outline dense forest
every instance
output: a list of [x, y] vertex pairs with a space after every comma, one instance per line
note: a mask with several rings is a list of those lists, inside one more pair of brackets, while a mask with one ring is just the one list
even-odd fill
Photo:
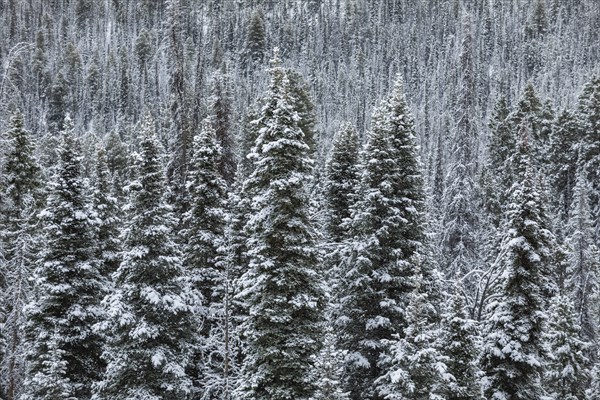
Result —
[[600, 400], [600, 74], [600, 2], [591, 0], [0, 0], [0, 400], [484, 400]]

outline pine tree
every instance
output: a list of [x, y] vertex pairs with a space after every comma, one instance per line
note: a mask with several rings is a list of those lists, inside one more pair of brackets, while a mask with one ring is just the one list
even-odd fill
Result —
[[[582, 133], [581, 148], [581, 156], [586, 167], [587, 178], [591, 185], [590, 200], [590, 207], [592, 211], [592, 216], [594, 221], [598, 221], [598, 215], [600, 215], [600, 126], [600, 77], [593, 77], [590, 82], [586, 84], [579, 100], [579, 111], [578, 109], [579, 125]], [[598, 239], [600, 236], [600, 224], [595, 223], [594, 241], [598, 246]]]
[[386, 343], [389, 347], [388, 351], [382, 356], [381, 363], [384, 368], [384, 375], [375, 381], [381, 398], [388, 400], [443, 400], [446, 386], [452, 382], [452, 378], [447, 372], [447, 366], [448, 358], [440, 353], [437, 341], [438, 332], [431, 320], [432, 310], [428, 309], [432, 304], [426, 293], [421, 292], [420, 286], [417, 282], [417, 289], [409, 296], [411, 300], [406, 311], [407, 326], [403, 336], [397, 335]]
[[322, 318], [323, 296], [319, 275], [314, 223], [309, 216], [308, 184], [311, 179], [313, 160], [298, 123], [298, 114], [293, 107], [287, 74], [280, 64], [277, 50], [270, 71], [271, 81], [260, 119], [263, 126], [250, 156], [254, 163], [254, 169], [244, 186], [251, 187], [252, 203], [251, 215], [246, 226], [249, 266], [242, 278], [243, 291], [240, 296], [246, 304], [248, 316], [244, 324], [244, 333], [247, 340], [246, 357], [243, 369], [243, 382], [239, 392], [242, 398], [279, 400], [288, 399], [309, 399], [316, 388], [310, 377], [314, 362], [313, 356], [319, 352], [320, 324]]
[[219, 389], [211, 389], [211, 394], [207, 393], [214, 379], [221, 375], [223, 366], [218, 349], [222, 344], [214, 335], [222, 329], [219, 325], [223, 316], [223, 302], [227, 293], [225, 272], [221, 261], [226, 219], [225, 211], [227, 191], [225, 182], [220, 173], [221, 149], [216, 140], [216, 133], [209, 121], [205, 121], [201, 131], [194, 139], [187, 191], [190, 195], [190, 209], [184, 217], [185, 230], [183, 232], [185, 242], [184, 263], [198, 296], [203, 299], [204, 310], [202, 330], [198, 333], [201, 337], [198, 352], [192, 367], [195, 390], [205, 392], [202, 398], [219, 398]]
[[40, 354], [40, 368], [38, 372], [30, 378], [29, 382], [32, 386], [45, 389], [32, 398], [27, 395], [21, 398], [29, 398], [37, 400], [79, 400], [80, 397], [75, 396], [73, 383], [68, 375], [68, 361], [65, 360], [65, 353], [60, 344], [62, 339], [56, 330], [49, 334], [47, 352]]
[[298, 114], [299, 118], [297, 122], [304, 135], [304, 140], [312, 152], [316, 152], [318, 141], [317, 133], [315, 129], [316, 121], [315, 107], [312, 101], [309, 93], [309, 89], [302, 76], [297, 72], [289, 68], [285, 70], [288, 77], [290, 88], [290, 95], [294, 108]]
[[[527, 126], [529, 130], [529, 135], [531, 158], [532, 165], [537, 168], [543, 167], [543, 163], [546, 159], [545, 155], [548, 145], [553, 118], [553, 112], [548, 104], [543, 104], [531, 83], [525, 86], [524, 91], [515, 108], [508, 118], [512, 132], [519, 132], [523, 126]], [[512, 167], [517, 168], [519, 160], [513, 156], [511, 159]], [[513, 171], [516, 175], [519, 171]]]
[[120, 263], [120, 259], [121, 243], [119, 239], [121, 220], [121, 212], [117, 198], [113, 196], [112, 185], [108, 168], [106, 153], [104, 149], [100, 147], [97, 152], [95, 178], [95, 183], [93, 191], [93, 198], [94, 208], [99, 220], [97, 235], [98, 241], [98, 258], [100, 262], [100, 272], [109, 280], [111, 280], [111, 274], [116, 271]]
[[591, 381], [589, 387], [586, 391], [586, 395], [585, 400], [594, 400], [600, 398], [600, 365], [596, 364], [591, 371]]
[[266, 44], [266, 37], [265, 24], [261, 12], [257, 10], [252, 12], [247, 31], [245, 48], [246, 58], [253, 62], [261, 62], [263, 61]]
[[6, 144], [4, 158], [4, 164], [0, 181], [0, 248], [2, 252], [0, 258], [1, 278], [1, 287], [5, 295], [2, 300], [1, 308], [3, 312], [2, 339], [3, 346], [2, 351], [1, 377], [6, 399], [11, 400], [17, 399], [21, 391], [24, 369], [23, 354], [26, 348], [23, 339], [22, 328], [25, 322], [23, 307], [30, 301], [30, 286], [29, 279], [34, 268], [37, 256], [34, 245], [39, 237], [39, 230], [36, 226], [38, 222], [37, 214], [41, 205], [41, 171], [33, 154], [34, 146], [30, 132], [24, 129], [22, 115], [17, 111], [11, 118], [10, 127], [3, 137]]
[[481, 399], [481, 388], [479, 380], [480, 373], [478, 363], [479, 347], [479, 334], [476, 322], [467, 316], [464, 298], [465, 294], [458, 279], [442, 321], [442, 335], [440, 347], [440, 351], [446, 358], [447, 373], [453, 377], [448, 384], [444, 395], [446, 400], [474, 400]]
[[485, 184], [483, 188], [485, 207], [490, 220], [495, 228], [500, 227], [503, 217], [505, 209], [505, 205], [508, 204], [507, 198], [514, 179], [513, 169], [510, 161], [516, 145], [516, 137], [510, 123], [508, 118], [510, 112], [505, 98], [501, 97], [496, 104], [489, 125], [491, 135], [487, 149], [487, 161], [484, 168]]
[[344, 124], [334, 137], [330, 154], [326, 165], [325, 180], [325, 191], [324, 195], [326, 211], [325, 220], [325, 230], [328, 240], [338, 244], [346, 235], [344, 222], [350, 218], [351, 207], [354, 201], [354, 195], [359, 183], [358, 158], [359, 144], [356, 130], [351, 124]]
[[559, 211], [560, 222], [564, 224], [568, 220], [569, 209], [572, 199], [576, 179], [577, 163], [572, 161], [578, 159], [578, 154], [577, 147], [579, 128], [575, 114], [570, 111], [566, 110], [561, 112], [556, 121], [549, 140], [548, 156], [549, 160], [548, 170], [549, 176], [548, 180], [552, 195], [554, 205]]
[[546, 364], [544, 379], [548, 393], [555, 399], [568, 400], [585, 400], [585, 391], [589, 381], [589, 361], [585, 355], [590, 345], [579, 338], [580, 328], [576, 320], [576, 314], [571, 299], [564, 295], [557, 295], [553, 300], [551, 307], [547, 331], [545, 338], [548, 344], [550, 358]]
[[115, 274], [115, 290], [103, 300], [108, 318], [100, 326], [107, 338], [107, 346], [103, 354], [107, 367], [103, 380], [96, 385], [96, 399], [176, 400], [184, 397], [191, 392], [191, 380], [185, 373], [194, 334], [197, 328], [196, 315], [197, 301], [184, 277], [181, 255], [173, 239], [174, 220], [170, 206], [165, 203], [166, 187], [163, 170], [160, 161], [159, 145], [153, 132], [151, 119], [146, 119], [141, 132], [140, 157], [138, 168], [138, 179], [130, 185], [131, 197], [128, 207], [128, 222], [124, 234], [124, 250], [122, 262]]
[[[353, 210], [351, 225], [352, 242], [342, 275], [341, 308], [338, 319], [341, 349], [348, 352], [346, 359], [345, 384], [353, 399], [379, 399], [373, 382], [384, 373], [377, 362], [385, 348], [384, 341], [389, 340], [396, 334], [402, 335], [407, 325], [404, 309], [408, 303], [407, 295], [414, 289], [414, 278], [417, 273], [417, 261], [424, 256], [424, 195], [414, 133], [413, 121], [408, 109], [400, 80], [398, 80], [389, 98], [384, 100], [373, 116], [373, 126], [368, 138], [362, 157], [363, 168], [357, 202]], [[423, 275], [429, 280], [432, 272], [429, 267], [423, 267]]]
[[553, 236], [548, 230], [541, 197], [534, 179], [528, 140], [528, 131], [523, 127], [522, 136], [518, 146], [516, 158], [519, 180], [513, 185], [506, 229], [501, 248], [502, 278], [501, 286], [497, 294], [497, 300], [489, 305], [490, 315], [486, 323], [482, 361], [482, 365], [487, 377], [485, 388], [486, 399], [495, 400], [520, 400], [539, 399], [545, 394], [540, 380], [546, 353], [543, 341], [543, 335], [547, 317], [545, 311], [547, 304], [547, 297], [552, 287], [551, 249], [553, 245]]
[[476, 181], [476, 170], [477, 132], [473, 116], [474, 112], [474, 93], [475, 89], [473, 63], [473, 41], [469, 16], [465, 16], [463, 24], [464, 36], [461, 45], [460, 63], [462, 75], [460, 80], [457, 122], [455, 129], [453, 141], [451, 164], [446, 181], [446, 185], [443, 197], [443, 203], [445, 207], [443, 214], [443, 224], [444, 229], [441, 246], [443, 255], [442, 270], [450, 276], [463, 275], [476, 268], [479, 243], [477, 233], [479, 212], [476, 199], [478, 194], [478, 189]]
[[349, 393], [344, 391], [342, 383], [344, 358], [345, 353], [337, 348], [337, 339], [332, 325], [327, 325], [323, 340], [323, 348], [316, 358], [313, 379], [316, 384], [317, 389], [312, 399], [317, 400], [325, 399], [330, 400], [350, 400]]
[[66, 366], [66, 375], [70, 383], [69, 394], [79, 399], [90, 399], [92, 382], [98, 379], [104, 366], [99, 357], [102, 347], [101, 337], [93, 331], [93, 325], [103, 318], [99, 303], [105, 291], [105, 282], [98, 269], [96, 228], [98, 222], [87, 194], [88, 188], [83, 178], [79, 143], [73, 136], [71, 119], [66, 118], [59, 153], [59, 163], [51, 184], [46, 209], [42, 212], [45, 228], [45, 247], [34, 275], [35, 298], [27, 307], [28, 366], [25, 383], [26, 391], [22, 399], [39, 399], [54, 389], [43, 384], [53, 382], [39, 378], [47, 372], [47, 367], [44, 363], [44, 355], [50, 351], [53, 331], [57, 336], [57, 347]]
[[210, 111], [212, 118], [212, 122], [216, 133], [216, 137], [222, 150], [221, 158], [219, 164], [219, 170], [222, 176], [229, 184], [233, 183], [235, 177], [236, 169], [235, 144], [232, 129], [232, 114], [229, 81], [225, 74], [219, 73], [215, 73], [213, 77], [210, 102]]

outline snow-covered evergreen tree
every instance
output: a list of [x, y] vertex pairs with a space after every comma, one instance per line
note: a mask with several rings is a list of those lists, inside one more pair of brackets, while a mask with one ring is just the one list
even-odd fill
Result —
[[578, 111], [579, 123], [582, 135], [580, 146], [580, 155], [585, 164], [587, 175], [587, 179], [590, 184], [590, 206], [592, 214], [592, 220], [595, 221], [594, 232], [594, 240], [596, 245], [599, 245], [600, 231], [600, 225], [597, 220], [600, 213], [600, 125], [600, 77], [595, 76], [585, 86], [579, 100], [579, 107]]
[[548, 181], [552, 196], [552, 203], [559, 212], [559, 216], [560, 225], [564, 224], [568, 218], [570, 205], [572, 201], [574, 187], [576, 183], [576, 175], [578, 163], [573, 161], [578, 160], [578, 154], [579, 128], [575, 114], [569, 110], [565, 110], [559, 114], [554, 124], [549, 141], [548, 152], [548, 173], [549, 177]]
[[235, 144], [232, 129], [232, 115], [231, 102], [230, 83], [228, 77], [222, 73], [214, 73], [212, 81], [210, 104], [211, 121], [214, 129], [217, 141], [222, 149], [219, 164], [219, 170], [222, 176], [228, 183], [232, 183], [235, 177], [236, 170]]
[[402, 335], [396, 334], [393, 339], [384, 341], [390, 347], [381, 358], [380, 362], [384, 375], [376, 380], [377, 389], [381, 398], [388, 400], [445, 400], [446, 385], [450, 384], [455, 380], [448, 373], [446, 362], [451, 361], [440, 352], [438, 339], [439, 331], [433, 323], [431, 316], [435, 310], [428, 309], [432, 304], [426, 293], [421, 291], [420, 284], [416, 283], [416, 290], [409, 295], [410, 301], [406, 310], [406, 317], [407, 327]]
[[100, 359], [102, 348], [101, 336], [94, 332], [93, 325], [102, 319], [100, 301], [105, 292], [105, 281], [99, 270], [96, 230], [98, 222], [89, 197], [86, 181], [82, 175], [82, 161], [78, 141], [74, 138], [72, 121], [67, 116], [59, 150], [58, 165], [51, 183], [46, 208], [42, 213], [45, 234], [44, 238], [45, 246], [34, 276], [34, 298], [26, 308], [27, 316], [28, 364], [25, 383], [26, 391], [21, 398], [36, 400], [55, 389], [46, 385], [53, 381], [40, 378], [49, 373], [43, 357], [49, 352], [53, 339], [65, 365], [65, 375], [70, 383], [69, 394], [78, 399], [90, 399], [92, 383], [101, 376], [103, 365]]
[[185, 243], [184, 262], [197, 295], [203, 299], [203, 320], [202, 329], [198, 333], [199, 347], [194, 358], [192, 367], [195, 392], [204, 392], [202, 399], [220, 398], [219, 388], [221, 384], [211, 382], [223, 372], [223, 362], [220, 349], [225, 345], [216, 334], [223, 329], [220, 325], [224, 312], [223, 303], [227, 290], [227, 278], [223, 269], [222, 256], [226, 220], [225, 209], [227, 197], [226, 183], [221, 174], [220, 168], [222, 159], [221, 149], [216, 140], [216, 133], [209, 121], [204, 121], [201, 131], [194, 139], [187, 189], [190, 201], [190, 209], [186, 214], [183, 221], [185, 227], [183, 234]]
[[591, 381], [589, 387], [586, 391], [586, 395], [585, 400], [594, 400], [600, 398], [600, 365], [596, 364], [591, 371]]
[[26, 348], [23, 338], [22, 328], [25, 321], [23, 308], [30, 300], [30, 284], [29, 279], [34, 269], [38, 253], [35, 244], [40, 235], [37, 215], [41, 205], [41, 172], [34, 155], [34, 144], [30, 133], [24, 127], [23, 116], [17, 111], [11, 118], [10, 127], [2, 138], [5, 143], [4, 165], [0, 179], [0, 260], [1, 291], [5, 294], [0, 301], [2, 312], [2, 361], [0, 372], [2, 391], [8, 400], [17, 399], [21, 391], [24, 369], [24, 352]]
[[102, 274], [108, 279], [112, 279], [110, 275], [116, 271], [120, 263], [121, 242], [119, 238], [121, 223], [121, 212], [118, 201], [113, 192], [113, 188], [108, 167], [105, 149], [100, 147], [97, 152], [96, 161], [95, 179], [93, 191], [93, 201], [94, 209], [99, 220], [97, 235], [98, 243], [98, 258], [100, 262], [100, 269]]
[[494, 400], [519, 400], [540, 399], [545, 394], [541, 380], [546, 351], [544, 346], [543, 335], [546, 323], [547, 296], [551, 291], [552, 286], [551, 250], [553, 246], [553, 236], [548, 229], [541, 196], [535, 181], [529, 147], [527, 129], [523, 128], [517, 149], [516, 160], [520, 174], [517, 182], [513, 185], [507, 223], [501, 250], [502, 282], [495, 299], [488, 307], [490, 314], [486, 322], [486, 329], [483, 344], [482, 367], [486, 375], [485, 390], [486, 399]]
[[239, 296], [245, 303], [248, 315], [244, 324], [244, 334], [247, 339], [246, 356], [244, 363], [242, 384], [238, 391], [241, 398], [278, 400], [311, 398], [315, 389], [315, 382], [310, 381], [314, 362], [313, 357], [320, 349], [320, 323], [322, 318], [323, 294], [319, 273], [314, 222], [310, 219], [308, 191], [313, 165], [310, 149], [299, 126], [299, 116], [293, 105], [287, 74], [280, 64], [277, 50], [269, 72], [271, 80], [260, 119], [263, 126], [250, 156], [255, 168], [245, 184], [252, 188], [252, 213], [246, 225], [249, 266], [242, 278], [243, 291]]
[[446, 386], [444, 396], [446, 400], [477, 400], [481, 398], [480, 372], [478, 362], [480, 340], [477, 323], [468, 317], [464, 298], [465, 294], [461, 282], [457, 281], [442, 320], [442, 336], [440, 340], [440, 351], [446, 358], [447, 373], [453, 377]]
[[344, 352], [337, 348], [337, 338], [332, 325], [328, 325], [325, 329], [323, 340], [323, 348], [316, 358], [313, 376], [317, 389], [312, 399], [317, 400], [325, 399], [330, 400], [350, 400], [349, 392], [344, 391], [342, 379], [343, 375], [344, 357]]
[[43, 400], [79, 400], [80, 398], [74, 394], [74, 386], [68, 374], [68, 362], [65, 358], [66, 352], [62, 349], [60, 344], [62, 339], [56, 331], [49, 333], [47, 352], [40, 354], [40, 369], [29, 379], [29, 384], [35, 387], [44, 389], [34, 396], [26, 395], [20, 398], [28, 399]]
[[324, 192], [325, 208], [325, 230], [328, 240], [338, 243], [347, 236], [347, 230], [344, 224], [350, 217], [355, 193], [358, 187], [359, 178], [358, 163], [359, 144], [356, 130], [351, 124], [345, 124], [335, 133], [330, 154], [326, 166]]
[[169, 205], [165, 202], [166, 188], [164, 172], [161, 164], [160, 147], [153, 132], [152, 122], [148, 117], [142, 126], [138, 179], [130, 185], [131, 198], [127, 207], [128, 221], [124, 234], [124, 247], [123, 258], [115, 275], [115, 290], [104, 299], [106, 318], [99, 327], [107, 338], [107, 345], [103, 355], [107, 367], [102, 380], [95, 387], [95, 398], [116, 400], [121, 399], [160, 400], [185, 398], [191, 391], [191, 380], [185, 372], [193, 342], [193, 334], [198, 330], [197, 317], [197, 299], [186, 280], [181, 255], [173, 236], [175, 222]]
[[585, 355], [590, 345], [580, 339], [580, 327], [576, 319], [576, 314], [571, 300], [568, 296], [560, 294], [554, 297], [549, 313], [549, 319], [545, 338], [547, 342], [550, 358], [545, 364], [544, 382], [547, 391], [552, 398], [558, 400], [585, 400], [585, 391], [589, 381], [589, 361]]
[[516, 137], [508, 119], [510, 112], [505, 98], [500, 98], [495, 105], [489, 125], [491, 135], [487, 149], [487, 161], [483, 170], [484, 180], [482, 190], [484, 194], [484, 206], [487, 212], [488, 220], [492, 223], [494, 228], [498, 228], [501, 224], [507, 202], [507, 196], [514, 180], [513, 169], [510, 162], [516, 145]]
[[475, 109], [474, 98], [475, 82], [473, 62], [473, 39], [471, 28], [470, 16], [466, 15], [463, 22], [463, 36], [460, 55], [461, 77], [459, 84], [459, 97], [457, 107], [457, 122], [454, 132], [451, 160], [442, 202], [444, 206], [442, 225], [443, 229], [441, 245], [442, 257], [441, 269], [449, 276], [464, 275], [473, 269], [477, 268], [479, 251], [478, 218], [479, 214], [477, 198], [479, 189], [475, 178], [477, 171], [477, 131], [475, 123]]
[[[371, 399], [380, 398], [373, 382], [385, 373], [379, 365], [379, 359], [386, 346], [384, 342], [399, 333], [401, 339], [407, 324], [405, 310], [409, 300], [408, 295], [413, 291], [419, 260], [424, 253], [424, 197], [420, 167], [417, 154], [412, 117], [408, 110], [401, 83], [398, 79], [389, 98], [384, 100], [373, 116], [373, 126], [362, 155], [363, 169], [357, 203], [353, 210], [353, 219], [350, 225], [352, 241], [342, 274], [343, 278], [340, 301], [340, 313], [336, 322], [339, 327], [341, 349], [347, 351], [346, 361], [345, 384], [353, 399]], [[431, 278], [430, 266], [423, 266], [423, 274], [427, 280]]]

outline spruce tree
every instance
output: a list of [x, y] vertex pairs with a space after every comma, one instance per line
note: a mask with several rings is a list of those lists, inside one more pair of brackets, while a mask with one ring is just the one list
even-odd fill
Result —
[[64, 376], [69, 379], [69, 394], [78, 399], [90, 399], [92, 382], [99, 378], [103, 367], [100, 357], [102, 346], [101, 336], [94, 332], [93, 327], [102, 317], [100, 301], [105, 291], [105, 282], [100, 273], [97, 257], [98, 247], [96, 235], [97, 217], [93, 210], [86, 183], [83, 177], [79, 143], [74, 137], [72, 122], [66, 117], [59, 150], [59, 162], [50, 186], [46, 209], [42, 213], [44, 224], [44, 247], [40, 261], [34, 273], [34, 287], [35, 297], [27, 307], [27, 323], [26, 327], [29, 350], [27, 356], [28, 364], [23, 399], [38, 399], [48, 395], [55, 389], [47, 385], [53, 380], [42, 379], [49, 371], [43, 359], [54, 345], [65, 364]]
[[98, 249], [98, 258], [100, 262], [100, 272], [109, 280], [111, 280], [111, 274], [116, 271], [120, 263], [121, 242], [119, 238], [121, 222], [121, 211], [117, 199], [113, 194], [113, 189], [107, 162], [106, 151], [100, 147], [97, 152], [96, 160], [95, 183], [93, 190], [93, 204], [99, 220], [97, 229]]
[[230, 84], [228, 78], [223, 73], [215, 73], [213, 76], [210, 101], [210, 111], [217, 140], [221, 148], [221, 158], [219, 162], [219, 170], [222, 176], [229, 184], [233, 183], [236, 172], [236, 163], [234, 138], [232, 130], [232, 110], [230, 94]]
[[216, 133], [209, 121], [204, 121], [201, 131], [194, 139], [187, 189], [190, 196], [190, 209], [184, 217], [184, 227], [183, 236], [185, 241], [184, 262], [197, 295], [203, 299], [203, 327], [198, 333], [200, 342], [194, 358], [192, 367], [195, 391], [204, 391], [203, 399], [219, 398], [221, 385], [214, 379], [222, 378], [223, 366], [220, 349], [224, 344], [218, 336], [222, 329], [224, 306], [223, 302], [227, 293], [227, 283], [222, 261], [226, 218], [225, 211], [227, 196], [226, 182], [220, 173], [221, 149], [216, 140]]
[[184, 398], [191, 392], [191, 380], [185, 373], [194, 333], [197, 329], [196, 313], [197, 301], [185, 279], [181, 253], [173, 240], [174, 220], [170, 206], [165, 202], [166, 183], [161, 163], [160, 148], [152, 129], [153, 123], [148, 117], [142, 127], [137, 179], [130, 186], [131, 199], [127, 207], [128, 222], [123, 235], [124, 243], [123, 258], [115, 275], [115, 290], [103, 300], [107, 317], [100, 327], [107, 337], [107, 345], [102, 357], [108, 363], [103, 379], [95, 387], [95, 398], [116, 400], [120, 399], [171, 400]]
[[591, 371], [591, 379], [589, 387], [586, 391], [586, 395], [585, 400], [594, 400], [600, 398], [600, 365], [596, 364]]
[[254, 170], [246, 182], [252, 196], [251, 214], [246, 227], [249, 265], [241, 280], [243, 291], [240, 295], [246, 306], [247, 317], [244, 326], [244, 334], [247, 339], [246, 357], [243, 368], [243, 380], [238, 392], [242, 398], [278, 400], [311, 398], [316, 386], [310, 379], [314, 361], [313, 356], [319, 352], [320, 324], [322, 319], [323, 295], [319, 272], [314, 223], [309, 216], [308, 185], [311, 179], [313, 163], [309, 147], [298, 124], [298, 114], [293, 106], [287, 74], [279, 64], [277, 50], [269, 72], [271, 80], [259, 122], [266, 128], [261, 129], [250, 156], [254, 163]]
[[444, 395], [446, 400], [476, 400], [481, 399], [481, 386], [479, 380], [480, 373], [478, 364], [479, 346], [480, 341], [477, 323], [467, 316], [462, 285], [458, 279], [442, 320], [442, 334], [440, 346], [440, 351], [446, 358], [447, 373], [453, 377], [446, 386]]
[[548, 153], [549, 163], [548, 161], [549, 186], [552, 194], [553, 204], [559, 213], [559, 221], [563, 224], [567, 221], [569, 213], [569, 208], [572, 201], [573, 193], [576, 181], [577, 163], [573, 161], [578, 159], [578, 154], [577, 147], [579, 128], [575, 114], [567, 109], [560, 113], [555, 123], [549, 141]]
[[[590, 204], [593, 220], [598, 222], [598, 215], [600, 215], [600, 130], [600, 77], [593, 77], [590, 82], [586, 84], [579, 100], [578, 118], [582, 136], [580, 147], [580, 154], [586, 167], [587, 179], [590, 183], [591, 187], [590, 196]], [[600, 224], [596, 222], [594, 228], [594, 240], [597, 246], [599, 244], [600, 230]]]
[[545, 338], [547, 343], [550, 356], [545, 368], [544, 381], [546, 389], [552, 398], [564, 400], [585, 400], [585, 391], [589, 381], [589, 369], [590, 363], [586, 356], [590, 344], [580, 340], [580, 327], [576, 319], [576, 314], [571, 300], [568, 296], [560, 294], [554, 298], [550, 309], [548, 326]]
[[344, 124], [334, 136], [331, 151], [326, 165], [324, 198], [325, 202], [325, 229], [327, 240], [338, 243], [347, 236], [344, 223], [351, 217], [351, 207], [354, 202], [354, 195], [359, 183], [358, 158], [359, 146], [357, 134], [355, 128], [349, 124]]
[[540, 193], [535, 181], [530, 154], [527, 129], [523, 128], [516, 156], [519, 174], [519, 180], [513, 185], [507, 223], [501, 249], [502, 282], [497, 294], [497, 300], [489, 305], [490, 316], [486, 322], [483, 353], [481, 359], [486, 376], [485, 395], [489, 400], [528, 400], [541, 398], [544, 394], [541, 379], [546, 351], [544, 347], [543, 336], [547, 317], [546, 313], [547, 299], [552, 287], [551, 249], [553, 245], [553, 236], [547, 228], [547, 223]]
[[490, 134], [489, 143], [487, 149], [487, 160], [485, 164], [483, 173], [484, 177], [484, 182], [482, 190], [484, 195], [484, 204], [488, 217], [494, 228], [500, 227], [504, 215], [506, 203], [508, 204], [507, 198], [514, 179], [511, 162], [510, 163], [516, 144], [516, 137], [508, 119], [510, 111], [505, 98], [501, 97], [496, 104], [489, 124]]
[[[347, 351], [345, 373], [345, 384], [353, 399], [380, 399], [373, 382], [385, 373], [378, 364], [380, 356], [386, 347], [384, 343], [396, 334], [402, 336], [407, 324], [405, 310], [409, 300], [407, 296], [414, 288], [414, 278], [418, 271], [418, 264], [425, 253], [424, 208], [424, 195], [415, 139], [413, 121], [408, 109], [400, 80], [398, 79], [391, 94], [374, 113], [373, 124], [362, 157], [363, 168], [357, 202], [353, 209], [350, 227], [352, 236], [349, 254], [343, 266], [341, 287], [340, 314], [337, 320], [341, 349]], [[433, 275], [430, 267], [423, 265], [423, 275], [428, 282]]]
[[415, 400], [443, 400], [446, 386], [452, 382], [452, 377], [447, 372], [447, 363], [449, 359], [440, 352], [438, 338], [439, 332], [432, 320], [431, 302], [426, 293], [422, 292], [417, 277], [416, 290], [410, 294], [410, 301], [406, 310], [407, 327], [402, 336], [397, 335], [391, 340], [385, 341], [389, 348], [382, 357], [380, 362], [383, 367], [384, 375], [376, 381], [377, 389], [382, 399]]
[[325, 329], [325, 333], [323, 337], [323, 347], [316, 359], [313, 375], [313, 379], [316, 384], [317, 389], [312, 399], [317, 400], [323, 399], [332, 400], [350, 400], [350, 394], [344, 390], [342, 382], [343, 374], [343, 369], [345, 352], [339, 349], [337, 345], [337, 339], [332, 325], [328, 325]]
[[247, 30], [245, 48], [245, 58], [247, 59], [246, 63], [251, 64], [247, 61], [258, 63], [263, 61], [266, 45], [266, 35], [264, 19], [261, 12], [257, 10], [254, 10], [251, 15]]
[[18, 399], [21, 390], [25, 365], [23, 356], [26, 349], [22, 331], [25, 321], [23, 308], [30, 300], [30, 279], [38, 254], [34, 243], [39, 243], [40, 232], [37, 226], [39, 221], [37, 215], [42, 204], [41, 173], [39, 166], [34, 156], [34, 145], [31, 133], [24, 128], [23, 118], [19, 111], [11, 116], [9, 129], [3, 135], [5, 145], [4, 164], [0, 181], [0, 275], [2, 279], [0, 286], [5, 295], [0, 306], [3, 312], [2, 331], [2, 351], [1, 380], [4, 394], [8, 400]]

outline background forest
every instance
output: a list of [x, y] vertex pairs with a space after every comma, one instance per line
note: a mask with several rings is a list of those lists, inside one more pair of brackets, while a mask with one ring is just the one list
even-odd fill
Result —
[[9, 400], [104, 399], [382, 399], [600, 400], [599, 328], [600, 322], [600, 81], [600, 3], [594, 0], [102, 0], [0, 0], [0, 398]]

